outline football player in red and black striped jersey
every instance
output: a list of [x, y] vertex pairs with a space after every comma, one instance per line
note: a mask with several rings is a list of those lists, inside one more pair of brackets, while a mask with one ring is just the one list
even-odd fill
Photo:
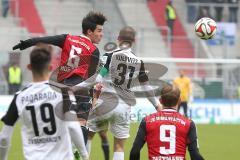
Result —
[[140, 160], [140, 151], [144, 144], [147, 143], [149, 160], [161, 160], [165, 159], [172, 160], [185, 160], [186, 150], [187, 146], [190, 154], [191, 160], [203, 160], [203, 158], [199, 152], [198, 145], [197, 135], [196, 131], [196, 127], [193, 121], [185, 117], [177, 112], [177, 108], [179, 103], [181, 102], [180, 97], [180, 90], [176, 87], [170, 85], [166, 85], [161, 92], [161, 97], [160, 101], [163, 106], [163, 110], [152, 114], [144, 118], [141, 123], [136, 137], [130, 154], [130, 160]]
[[[18, 49], [23, 50], [39, 43], [45, 43], [54, 45], [62, 48], [60, 64], [57, 77], [58, 81], [67, 85], [72, 86], [77, 84], [92, 76], [96, 72], [99, 61], [99, 56], [100, 54], [98, 48], [93, 44], [98, 44], [101, 40], [103, 36], [103, 26], [107, 18], [102, 13], [96, 12], [89, 12], [86, 16], [82, 21], [82, 35], [74, 36], [69, 34], [65, 34], [59, 35], [34, 38], [22, 41], [13, 47], [13, 50]], [[82, 114], [78, 114], [83, 121], [87, 119], [89, 110], [91, 106], [90, 101], [89, 91], [85, 92], [81, 91], [75, 93], [75, 95], [77, 100], [77, 104], [74, 110], [79, 113], [84, 113]]]

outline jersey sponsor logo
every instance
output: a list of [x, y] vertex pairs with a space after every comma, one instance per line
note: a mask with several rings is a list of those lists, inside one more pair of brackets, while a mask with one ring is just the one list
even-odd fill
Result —
[[121, 61], [128, 62], [133, 64], [137, 64], [138, 63], [138, 59], [126, 56], [122, 55], [116, 55], [116, 60]]
[[184, 160], [184, 157], [180, 156], [160, 156], [156, 157], [152, 157], [152, 160]]
[[31, 95], [24, 96], [21, 98], [21, 102], [22, 104], [27, 103], [34, 103], [38, 101], [45, 100], [53, 100], [57, 98], [56, 92], [42, 92], [44, 93], [29, 94]]

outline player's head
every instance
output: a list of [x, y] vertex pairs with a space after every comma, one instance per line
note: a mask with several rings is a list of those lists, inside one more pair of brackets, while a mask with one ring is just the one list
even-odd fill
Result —
[[18, 67], [18, 63], [15, 61], [13, 61], [12, 64], [13, 67]]
[[161, 91], [161, 96], [160, 101], [163, 106], [163, 108], [168, 108], [177, 109], [178, 105], [179, 104], [181, 100], [180, 99], [180, 89], [179, 91], [178, 87], [171, 85], [166, 85], [166, 87], [165, 85]]
[[30, 64], [27, 66], [30, 71], [31, 69], [32, 75], [33, 73], [33, 78], [37, 78], [44, 77], [48, 76], [52, 68], [50, 64], [51, 60], [51, 54], [49, 46], [37, 46], [31, 51], [30, 56]]
[[180, 77], [184, 77], [185, 73], [184, 74], [184, 70], [180, 70], [179, 73]]
[[91, 11], [93, 12], [89, 12], [83, 20], [82, 23], [82, 30], [83, 34], [90, 38], [92, 42], [98, 44], [101, 40], [103, 36], [103, 26], [106, 20], [107, 20], [105, 16], [101, 13], [99, 12], [95, 12]]
[[172, 0], [169, 0], [168, 3], [170, 5], [172, 5]]
[[135, 41], [136, 32], [135, 31], [132, 27], [129, 26], [125, 26], [127, 27], [122, 28], [119, 33], [118, 38], [120, 48], [122, 46], [124, 47], [125, 45], [131, 47], [132, 45]]

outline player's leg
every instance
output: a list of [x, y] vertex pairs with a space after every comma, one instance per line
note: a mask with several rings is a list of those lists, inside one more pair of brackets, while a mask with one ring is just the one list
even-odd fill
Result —
[[85, 145], [86, 145], [88, 137], [88, 129], [85, 127], [87, 126], [81, 125], [81, 127], [83, 134]]
[[184, 112], [185, 117], [188, 117], [188, 112], [187, 114], [188, 110], [188, 107], [187, 102], [182, 102], [182, 104]]
[[104, 131], [100, 131], [99, 134], [100, 137], [102, 142], [102, 147], [105, 159], [105, 160], [109, 160], [110, 155], [108, 154], [110, 154], [109, 151], [110, 153], [109, 149], [109, 145], [107, 135], [107, 130], [102, 130]]
[[[91, 107], [91, 104], [89, 103], [90, 99], [90, 97], [88, 93], [88, 91], [81, 91], [74, 93], [76, 100], [77, 103], [75, 105], [71, 105], [71, 109], [70, 107], [69, 110], [72, 110], [76, 112], [77, 114], [82, 131], [84, 139], [85, 144], [87, 144], [87, 138], [88, 140], [87, 134], [88, 136], [88, 130], [86, 127], [86, 121], [88, 117], [89, 111]], [[63, 82], [65, 85], [72, 86], [77, 84], [83, 81], [83, 80], [80, 76], [74, 75], [64, 80]], [[80, 155], [78, 151], [79, 150], [74, 149], [74, 156], [76, 160], [78, 160], [80, 159]]]
[[177, 110], [179, 113], [181, 106], [182, 108], [182, 102], [181, 102], [178, 107]]
[[[70, 110], [73, 110], [77, 112], [77, 115], [83, 132], [85, 143], [86, 145], [87, 141], [87, 130], [85, 126], [86, 125], [86, 121], [88, 118], [89, 112], [92, 105], [90, 102], [91, 96], [90, 98], [89, 91], [87, 90], [83, 91], [79, 91], [74, 93], [77, 103], [77, 105], [72, 105], [72, 109], [71, 107]], [[65, 85], [72, 86], [77, 84], [83, 81], [83, 80], [80, 76], [74, 75], [64, 80], [63, 82]]]
[[91, 151], [91, 146], [92, 140], [96, 132], [97, 133], [105, 131], [106, 132], [108, 128], [109, 124], [109, 123], [108, 119], [105, 119], [105, 117], [109, 117], [107, 115], [103, 116], [99, 116], [95, 117], [95, 116], [96, 115], [92, 116], [92, 112], [90, 112], [89, 119], [87, 122], [87, 126], [89, 130], [88, 131], [88, 138], [87, 143], [86, 147], [87, 145], [87, 149], [89, 153], [89, 156]]
[[114, 147], [113, 160], [124, 160], [124, 147], [125, 141], [130, 135], [129, 136], [130, 126], [130, 117], [129, 119], [130, 113], [130, 106], [120, 100], [118, 106], [114, 109], [114, 113], [111, 119], [110, 124], [110, 129], [112, 133], [114, 136]]
[[118, 138], [114, 137], [114, 147], [113, 160], [124, 160], [124, 146], [126, 139], [127, 138]]
[[86, 144], [87, 150], [90, 156], [91, 149], [91, 147], [92, 139], [93, 139], [96, 132], [88, 131], [87, 143]]

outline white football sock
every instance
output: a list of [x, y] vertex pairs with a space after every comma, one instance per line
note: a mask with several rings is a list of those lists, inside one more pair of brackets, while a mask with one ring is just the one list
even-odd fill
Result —
[[124, 160], [124, 152], [114, 152], [113, 156], [113, 160]]

